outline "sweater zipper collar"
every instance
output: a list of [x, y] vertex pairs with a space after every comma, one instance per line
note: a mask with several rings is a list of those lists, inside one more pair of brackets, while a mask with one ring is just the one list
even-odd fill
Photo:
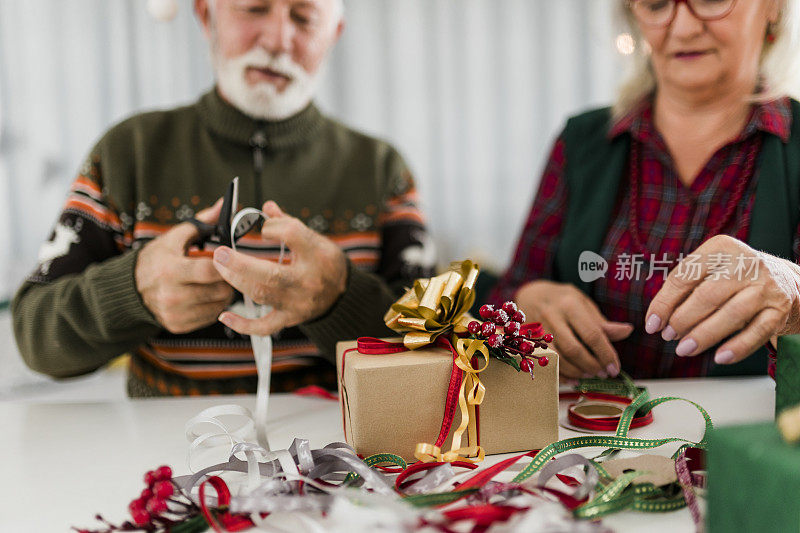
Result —
[[263, 202], [262, 180], [263, 176], [265, 151], [268, 145], [268, 138], [264, 128], [264, 124], [260, 122], [258, 127], [249, 140], [249, 144], [252, 148], [253, 160], [253, 179], [256, 204], [260, 206]]
[[278, 150], [301, 145], [312, 140], [320, 131], [326, 120], [315, 105], [311, 103], [303, 110], [291, 117], [278, 121], [262, 121], [254, 119], [244, 114], [223, 99], [215, 88], [201, 97], [198, 106], [199, 113], [206, 126], [217, 135], [241, 144], [252, 146], [251, 142], [260, 129], [265, 138], [265, 142], [271, 150]]

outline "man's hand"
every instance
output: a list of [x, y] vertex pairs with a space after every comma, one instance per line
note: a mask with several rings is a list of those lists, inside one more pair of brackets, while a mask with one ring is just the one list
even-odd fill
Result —
[[715, 363], [730, 364], [744, 359], [775, 335], [800, 332], [800, 267], [793, 263], [755, 250], [735, 238], [725, 235], [718, 235], [707, 240], [670, 272], [664, 284], [652, 301], [646, 314], [646, 331], [651, 334], [660, 331], [665, 340], [681, 339], [676, 349], [677, 356], [692, 356], [704, 352], [723, 340], [728, 339], [716, 350]]
[[620, 362], [617, 353], [611, 343], [627, 338], [633, 331], [633, 326], [628, 323], [611, 322], [606, 319], [592, 300], [576, 287], [570, 284], [541, 280], [528, 283], [520, 288], [516, 295], [516, 301], [529, 318], [542, 323], [545, 331], [553, 334], [554, 338], [553, 346], [560, 356], [559, 361], [560, 373], [563, 377], [572, 378], [596, 376], [603, 377], [616, 377], [620, 370]]
[[[211, 258], [186, 258], [186, 250], [198, 235], [197, 228], [185, 221], [145, 245], [139, 253], [135, 269], [136, 287], [145, 305], [163, 327], [172, 333], [179, 334], [189, 332], [214, 323], [219, 315], [231, 301], [233, 292], [214, 267]], [[213, 206], [198, 213], [196, 218], [207, 223], [216, 223], [222, 204], [221, 198]]]
[[345, 291], [347, 280], [347, 262], [344, 254], [336, 244], [307, 227], [299, 220], [282, 212], [275, 202], [269, 201], [264, 204], [263, 211], [269, 217], [262, 229], [262, 236], [265, 240], [278, 242], [283, 240], [291, 251], [292, 261], [288, 264], [280, 264], [239, 253], [225, 247], [216, 248], [214, 255], [214, 265], [225, 280], [256, 303], [273, 306], [273, 311], [258, 319], [248, 319], [230, 312], [222, 313], [219, 320], [237, 332], [250, 335], [269, 335], [279, 330], [315, 319], [327, 312]]

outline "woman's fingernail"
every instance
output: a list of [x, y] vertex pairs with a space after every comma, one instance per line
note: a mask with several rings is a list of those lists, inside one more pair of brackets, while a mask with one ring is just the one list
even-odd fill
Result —
[[655, 314], [651, 314], [646, 323], [645, 329], [648, 334], [652, 334], [656, 332], [660, 329], [662, 321], [660, 317]]
[[683, 357], [694, 353], [698, 346], [696, 341], [690, 338], [683, 338], [676, 348], [676, 355]]
[[217, 248], [214, 253], [214, 261], [222, 265], [226, 265], [229, 261], [230, 255], [229, 251], [225, 248]]
[[599, 371], [596, 376], [602, 379], [606, 379], [608, 378], [608, 374], [604, 371]]
[[612, 363], [607, 366], [606, 369], [607, 372], [610, 377], [617, 377], [619, 373], [619, 371], [616, 365]]
[[733, 362], [735, 355], [731, 350], [724, 350], [716, 354], [714, 359], [715, 363], [720, 364], [729, 364]]
[[224, 312], [219, 315], [218, 320], [220, 322], [227, 325], [229, 321], [229, 317], [228, 313]]
[[592, 374], [587, 373], [583, 373], [582, 378], [587, 379], [594, 377], [594, 376], [590, 375]]
[[662, 338], [666, 341], [670, 341], [676, 338], [677, 334], [673, 327], [668, 325], [667, 325], [662, 332]]

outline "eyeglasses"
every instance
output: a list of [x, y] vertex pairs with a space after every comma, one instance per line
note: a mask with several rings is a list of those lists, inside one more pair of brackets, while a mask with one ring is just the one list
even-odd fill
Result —
[[668, 26], [675, 18], [679, 4], [684, 3], [696, 18], [705, 21], [718, 20], [728, 15], [734, 7], [735, 0], [627, 0], [633, 14], [640, 23], [650, 26]]

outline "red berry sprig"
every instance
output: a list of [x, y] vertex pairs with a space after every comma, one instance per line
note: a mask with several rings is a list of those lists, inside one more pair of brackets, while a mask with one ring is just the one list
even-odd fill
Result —
[[153, 470], [146, 472], [143, 478], [146, 485], [138, 497], [129, 503], [128, 510], [132, 520], [116, 526], [103, 519], [99, 514], [95, 517], [106, 524], [107, 529], [91, 531], [82, 529], [77, 531], [92, 533], [109, 533], [117, 531], [138, 531], [143, 530], [151, 532], [169, 531], [177, 525], [193, 519], [201, 518], [198, 507], [188, 500], [184, 501], [174, 482], [172, 469], [168, 466], [161, 466]]
[[536, 348], [547, 348], [548, 343], [553, 342], [553, 334], [545, 333], [540, 323], [528, 324], [523, 328], [526, 318], [524, 314], [513, 301], [507, 301], [498, 309], [488, 304], [482, 306], [479, 310], [479, 315], [486, 322], [472, 321], [467, 326], [468, 331], [474, 338], [483, 339], [490, 349], [490, 354], [494, 350], [501, 352], [502, 357], [498, 357], [498, 353], [492, 354], [501, 359], [508, 358], [512, 355], [520, 355], [519, 369], [529, 373], [533, 380], [536, 363], [543, 367], [549, 363], [547, 356], [538, 356], [533, 353]]

